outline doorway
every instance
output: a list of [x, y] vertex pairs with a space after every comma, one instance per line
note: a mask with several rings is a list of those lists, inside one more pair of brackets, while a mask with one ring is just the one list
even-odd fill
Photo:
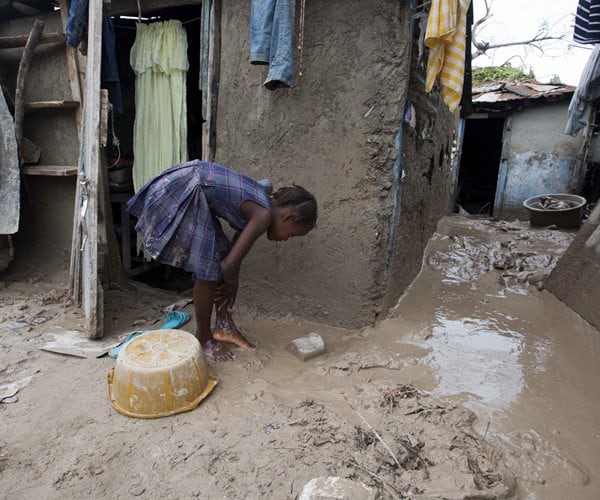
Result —
[[505, 123], [505, 117], [498, 118], [466, 118], [465, 123], [465, 128], [462, 153], [459, 171], [456, 202], [462, 210], [474, 215], [493, 215], [494, 203], [498, 180], [498, 176], [501, 159], [503, 134]]
[[[106, 150], [106, 162], [115, 233], [120, 246], [121, 258], [125, 272], [129, 277], [159, 288], [173, 289], [179, 291], [191, 288], [192, 284], [191, 278], [182, 271], [147, 260], [142, 252], [138, 251], [137, 235], [134, 228], [136, 220], [126, 211], [126, 204], [134, 193], [133, 178], [134, 150], [133, 145], [134, 123], [136, 114], [135, 103], [135, 87], [136, 77], [130, 65], [130, 53], [136, 37], [137, 14], [112, 16], [122, 101], [122, 109], [111, 116], [108, 126], [108, 142]], [[192, 159], [202, 158], [202, 94], [200, 88], [200, 58], [201, 20], [202, 6], [198, 4], [156, 9], [144, 14], [143, 23], [151, 23], [170, 20], [180, 20], [186, 33], [188, 67], [186, 84], [187, 132], [187, 158]]]

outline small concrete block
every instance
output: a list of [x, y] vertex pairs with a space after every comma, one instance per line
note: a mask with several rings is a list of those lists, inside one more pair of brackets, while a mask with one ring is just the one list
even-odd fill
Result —
[[378, 496], [375, 490], [367, 486], [361, 482], [339, 477], [319, 477], [313, 479], [306, 484], [298, 497], [298, 500], [318, 500], [333, 499], [356, 500], [375, 500]]
[[288, 344], [287, 351], [302, 360], [305, 361], [325, 352], [325, 346], [323, 338], [316, 333], [311, 333], [307, 335], [293, 340]]

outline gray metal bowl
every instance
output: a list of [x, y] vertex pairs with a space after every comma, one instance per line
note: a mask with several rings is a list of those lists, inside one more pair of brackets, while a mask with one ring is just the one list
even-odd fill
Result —
[[[583, 208], [587, 203], [586, 199], [581, 196], [563, 193], [549, 194], [540, 195], [529, 198], [523, 202], [524, 207], [528, 210], [530, 223], [533, 226], [541, 227], [553, 225], [564, 228], [576, 228], [580, 226], [582, 217]], [[540, 208], [535, 206], [543, 197], [550, 197], [562, 201], [571, 202], [573, 206], [562, 209], [548, 209]]]

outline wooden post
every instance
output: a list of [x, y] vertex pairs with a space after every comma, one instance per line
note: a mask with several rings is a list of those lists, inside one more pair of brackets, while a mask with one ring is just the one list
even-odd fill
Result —
[[88, 22], [88, 44], [85, 85], [84, 111], [82, 172], [80, 172], [79, 181], [82, 187], [81, 198], [76, 205], [76, 210], [80, 211], [82, 232], [81, 237], [81, 273], [82, 305], [86, 320], [87, 333], [90, 338], [98, 338], [102, 336], [103, 317], [101, 313], [103, 309], [101, 288], [98, 278], [98, 190], [100, 147], [99, 142], [100, 108], [100, 71], [102, 32], [101, 28], [102, 18], [102, 2], [90, 2]]
[[216, 152], [216, 127], [220, 72], [221, 44], [221, 0], [214, 0], [212, 7], [211, 18], [211, 43], [209, 53], [209, 98], [208, 121], [209, 125], [208, 130], [208, 155], [211, 162], [215, 160]]
[[202, 118], [205, 120], [202, 127], [202, 159], [206, 161], [214, 161], [216, 153], [216, 120], [220, 70], [221, 32], [221, 0], [212, 0], [203, 2], [202, 10], [201, 61]]

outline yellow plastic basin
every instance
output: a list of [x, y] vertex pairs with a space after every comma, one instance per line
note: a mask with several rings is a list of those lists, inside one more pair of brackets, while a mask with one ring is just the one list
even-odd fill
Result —
[[154, 418], [166, 416], [194, 409], [215, 388], [217, 381], [207, 364], [199, 341], [190, 333], [179, 330], [158, 330], [145, 333], [136, 337], [124, 345], [117, 358], [115, 367], [108, 373], [109, 397], [111, 405], [119, 412], [130, 417], [147, 418]]

